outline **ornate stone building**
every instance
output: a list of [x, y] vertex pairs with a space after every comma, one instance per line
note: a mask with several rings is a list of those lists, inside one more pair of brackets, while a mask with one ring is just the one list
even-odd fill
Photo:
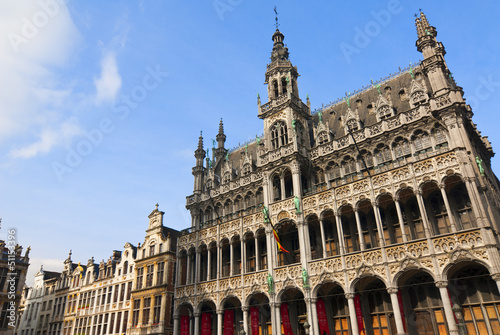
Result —
[[23, 247], [17, 244], [11, 237], [15, 237], [15, 230], [9, 230], [8, 241], [0, 240], [0, 304], [1, 308], [0, 315], [0, 334], [10, 335], [14, 333], [14, 326], [17, 326], [19, 322], [18, 308], [20, 308], [21, 296], [25, 282], [27, 272], [29, 265], [29, 254], [30, 248], [27, 249], [24, 256], [22, 255]]
[[[313, 334], [445, 334], [500, 334], [499, 312], [500, 260], [498, 251], [499, 207], [499, 183], [491, 168], [492, 148], [486, 137], [482, 137], [472, 120], [472, 112], [446, 64], [444, 46], [436, 39], [437, 31], [421, 12], [416, 20], [417, 36], [416, 47], [423, 55], [423, 61], [311, 114], [309, 99], [304, 103], [299, 96], [298, 70], [290, 61], [283, 34], [277, 29], [272, 37], [274, 44], [265, 75], [269, 102], [262, 104], [258, 100], [258, 116], [264, 122], [264, 136], [233, 151], [226, 150], [222, 121], [211, 156], [204, 149], [201, 135], [195, 152], [194, 191], [186, 200], [193, 224], [178, 240], [174, 334], [237, 334], [243, 329], [246, 334], [305, 334], [306, 328]], [[279, 249], [273, 235], [272, 222], [285, 251]]]

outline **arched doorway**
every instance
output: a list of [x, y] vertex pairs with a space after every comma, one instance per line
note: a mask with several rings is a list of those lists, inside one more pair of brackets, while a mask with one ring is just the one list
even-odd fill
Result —
[[213, 301], [205, 301], [201, 303], [200, 308], [199, 329], [202, 334], [217, 334], [217, 323], [216, 306]]
[[[316, 307], [318, 319], [320, 335], [325, 335], [325, 327], [328, 327], [330, 335], [348, 335], [350, 326], [348, 303], [343, 289], [338, 284], [332, 283], [325, 283], [318, 289]], [[326, 320], [322, 317], [323, 313], [326, 317]]]
[[299, 289], [295, 288], [290, 288], [285, 290], [281, 296], [281, 302], [280, 311], [281, 317], [282, 327], [290, 327], [294, 335], [305, 335], [305, 330], [303, 325], [307, 318], [306, 311], [306, 306], [304, 298], [304, 294]]
[[500, 334], [500, 297], [497, 285], [486, 268], [481, 264], [470, 262], [460, 262], [452, 267], [448, 272], [449, 284], [448, 288], [453, 305], [454, 310], [459, 312], [457, 316], [463, 316], [458, 320], [459, 326], [462, 320], [469, 335], [478, 334]]
[[230, 297], [223, 301], [222, 305], [223, 309], [223, 333], [226, 334], [238, 335], [240, 332], [241, 325], [243, 321], [243, 314], [241, 306], [241, 303], [239, 299], [235, 297]]
[[256, 293], [250, 297], [248, 301], [249, 303], [249, 314], [247, 318], [248, 322], [248, 335], [267, 335], [272, 334], [272, 329], [271, 312], [269, 304], [269, 298], [265, 294], [261, 293]]
[[[365, 334], [379, 334], [388, 335], [397, 334], [393, 311], [390, 296], [387, 291], [386, 285], [379, 278], [373, 277], [364, 277], [356, 285], [355, 292], [359, 297], [360, 307], [362, 312]], [[360, 328], [360, 334], [362, 333]]]
[[407, 330], [410, 335], [424, 335], [447, 334], [447, 325], [441, 297], [439, 290], [435, 285], [433, 277], [426, 272], [415, 269], [403, 274], [399, 280], [399, 284], [401, 297], [404, 307], [404, 316], [403, 321]]

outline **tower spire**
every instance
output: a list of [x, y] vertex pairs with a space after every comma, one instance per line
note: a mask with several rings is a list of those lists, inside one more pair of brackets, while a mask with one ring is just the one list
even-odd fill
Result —
[[226, 149], [224, 147], [226, 136], [224, 133], [223, 121], [221, 117], [219, 125], [219, 131], [216, 137], [216, 138], [218, 145], [218, 146], [215, 152], [217, 157], [221, 157], [225, 155], [226, 151]]
[[204, 172], [203, 161], [206, 155], [205, 149], [204, 151], [203, 146], [203, 140], [202, 133], [200, 130], [200, 134], [197, 148], [194, 155], [196, 159], [196, 164], [194, 168], [193, 166], [192, 173], [194, 176], [194, 193], [200, 193], [202, 189], [203, 181], [203, 174]]

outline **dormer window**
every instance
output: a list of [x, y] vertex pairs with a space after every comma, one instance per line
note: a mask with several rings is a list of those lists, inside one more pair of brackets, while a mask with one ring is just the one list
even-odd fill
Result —
[[347, 124], [348, 130], [352, 132], [359, 130], [359, 126], [357, 120], [353, 119], [349, 119], [351, 120], [348, 120], [346, 124]]
[[328, 137], [328, 133], [326, 132], [321, 132], [318, 136], [318, 141], [319, 145], [321, 145], [327, 143], [329, 139]]
[[278, 121], [272, 126], [271, 127], [271, 139], [272, 149], [276, 149], [287, 144], [288, 143], [287, 128], [286, 124], [282, 121]]
[[383, 120], [388, 118], [392, 116], [392, 108], [389, 106], [387, 105], [383, 105], [385, 106], [381, 106], [378, 110], [378, 116], [379, 120]]
[[244, 164], [243, 171], [243, 175], [245, 176], [251, 174], [252, 170], [251, 172], [251, 166], [250, 164], [246, 164], [245, 166]]

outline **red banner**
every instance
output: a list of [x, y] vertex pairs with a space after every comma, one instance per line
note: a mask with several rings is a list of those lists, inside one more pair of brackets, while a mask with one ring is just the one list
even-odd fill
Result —
[[356, 316], [358, 325], [358, 329], [361, 334], [362, 329], [363, 331], [364, 329], [364, 325], [362, 311], [361, 305], [360, 296], [359, 294], [356, 294], [354, 298], [355, 309], [356, 311]]
[[211, 314], [209, 313], [202, 313], [201, 334], [202, 335], [211, 335]]
[[319, 326], [319, 329], [320, 335], [324, 335], [325, 334], [330, 335], [327, 316], [326, 313], [325, 304], [323, 300], [322, 299], [318, 299], [316, 303], [317, 310], [317, 314]]
[[288, 311], [288, 305], [287, 303], [283, 303], [280, 307], [281, 317], [282, 322], [284, 331], [284, 335], [293, 335], [293, 333], [290, 322]]
[[407, 329], [406, 328], [406, 322], [405, 318], [403, 302], [402, 297], [401, 290], [398, 290], [397, 295], [399, 308], [400, 310], [401, 317], [403, 321], [403, 325], [405, 333], [406, 333]]
[[224, 314], [224, 320], [223, 335], [233, 335], [234, 331], [234, 310], [226, 310]]
[[185, 315], [182, 315], [181, 318], [181, 335], [189, 335], [189, 316]]
[[250, 309], [251, 327], [252, 331], [252, 335], [259, 335], [259, 308], [257, 307], [251, 307]]

